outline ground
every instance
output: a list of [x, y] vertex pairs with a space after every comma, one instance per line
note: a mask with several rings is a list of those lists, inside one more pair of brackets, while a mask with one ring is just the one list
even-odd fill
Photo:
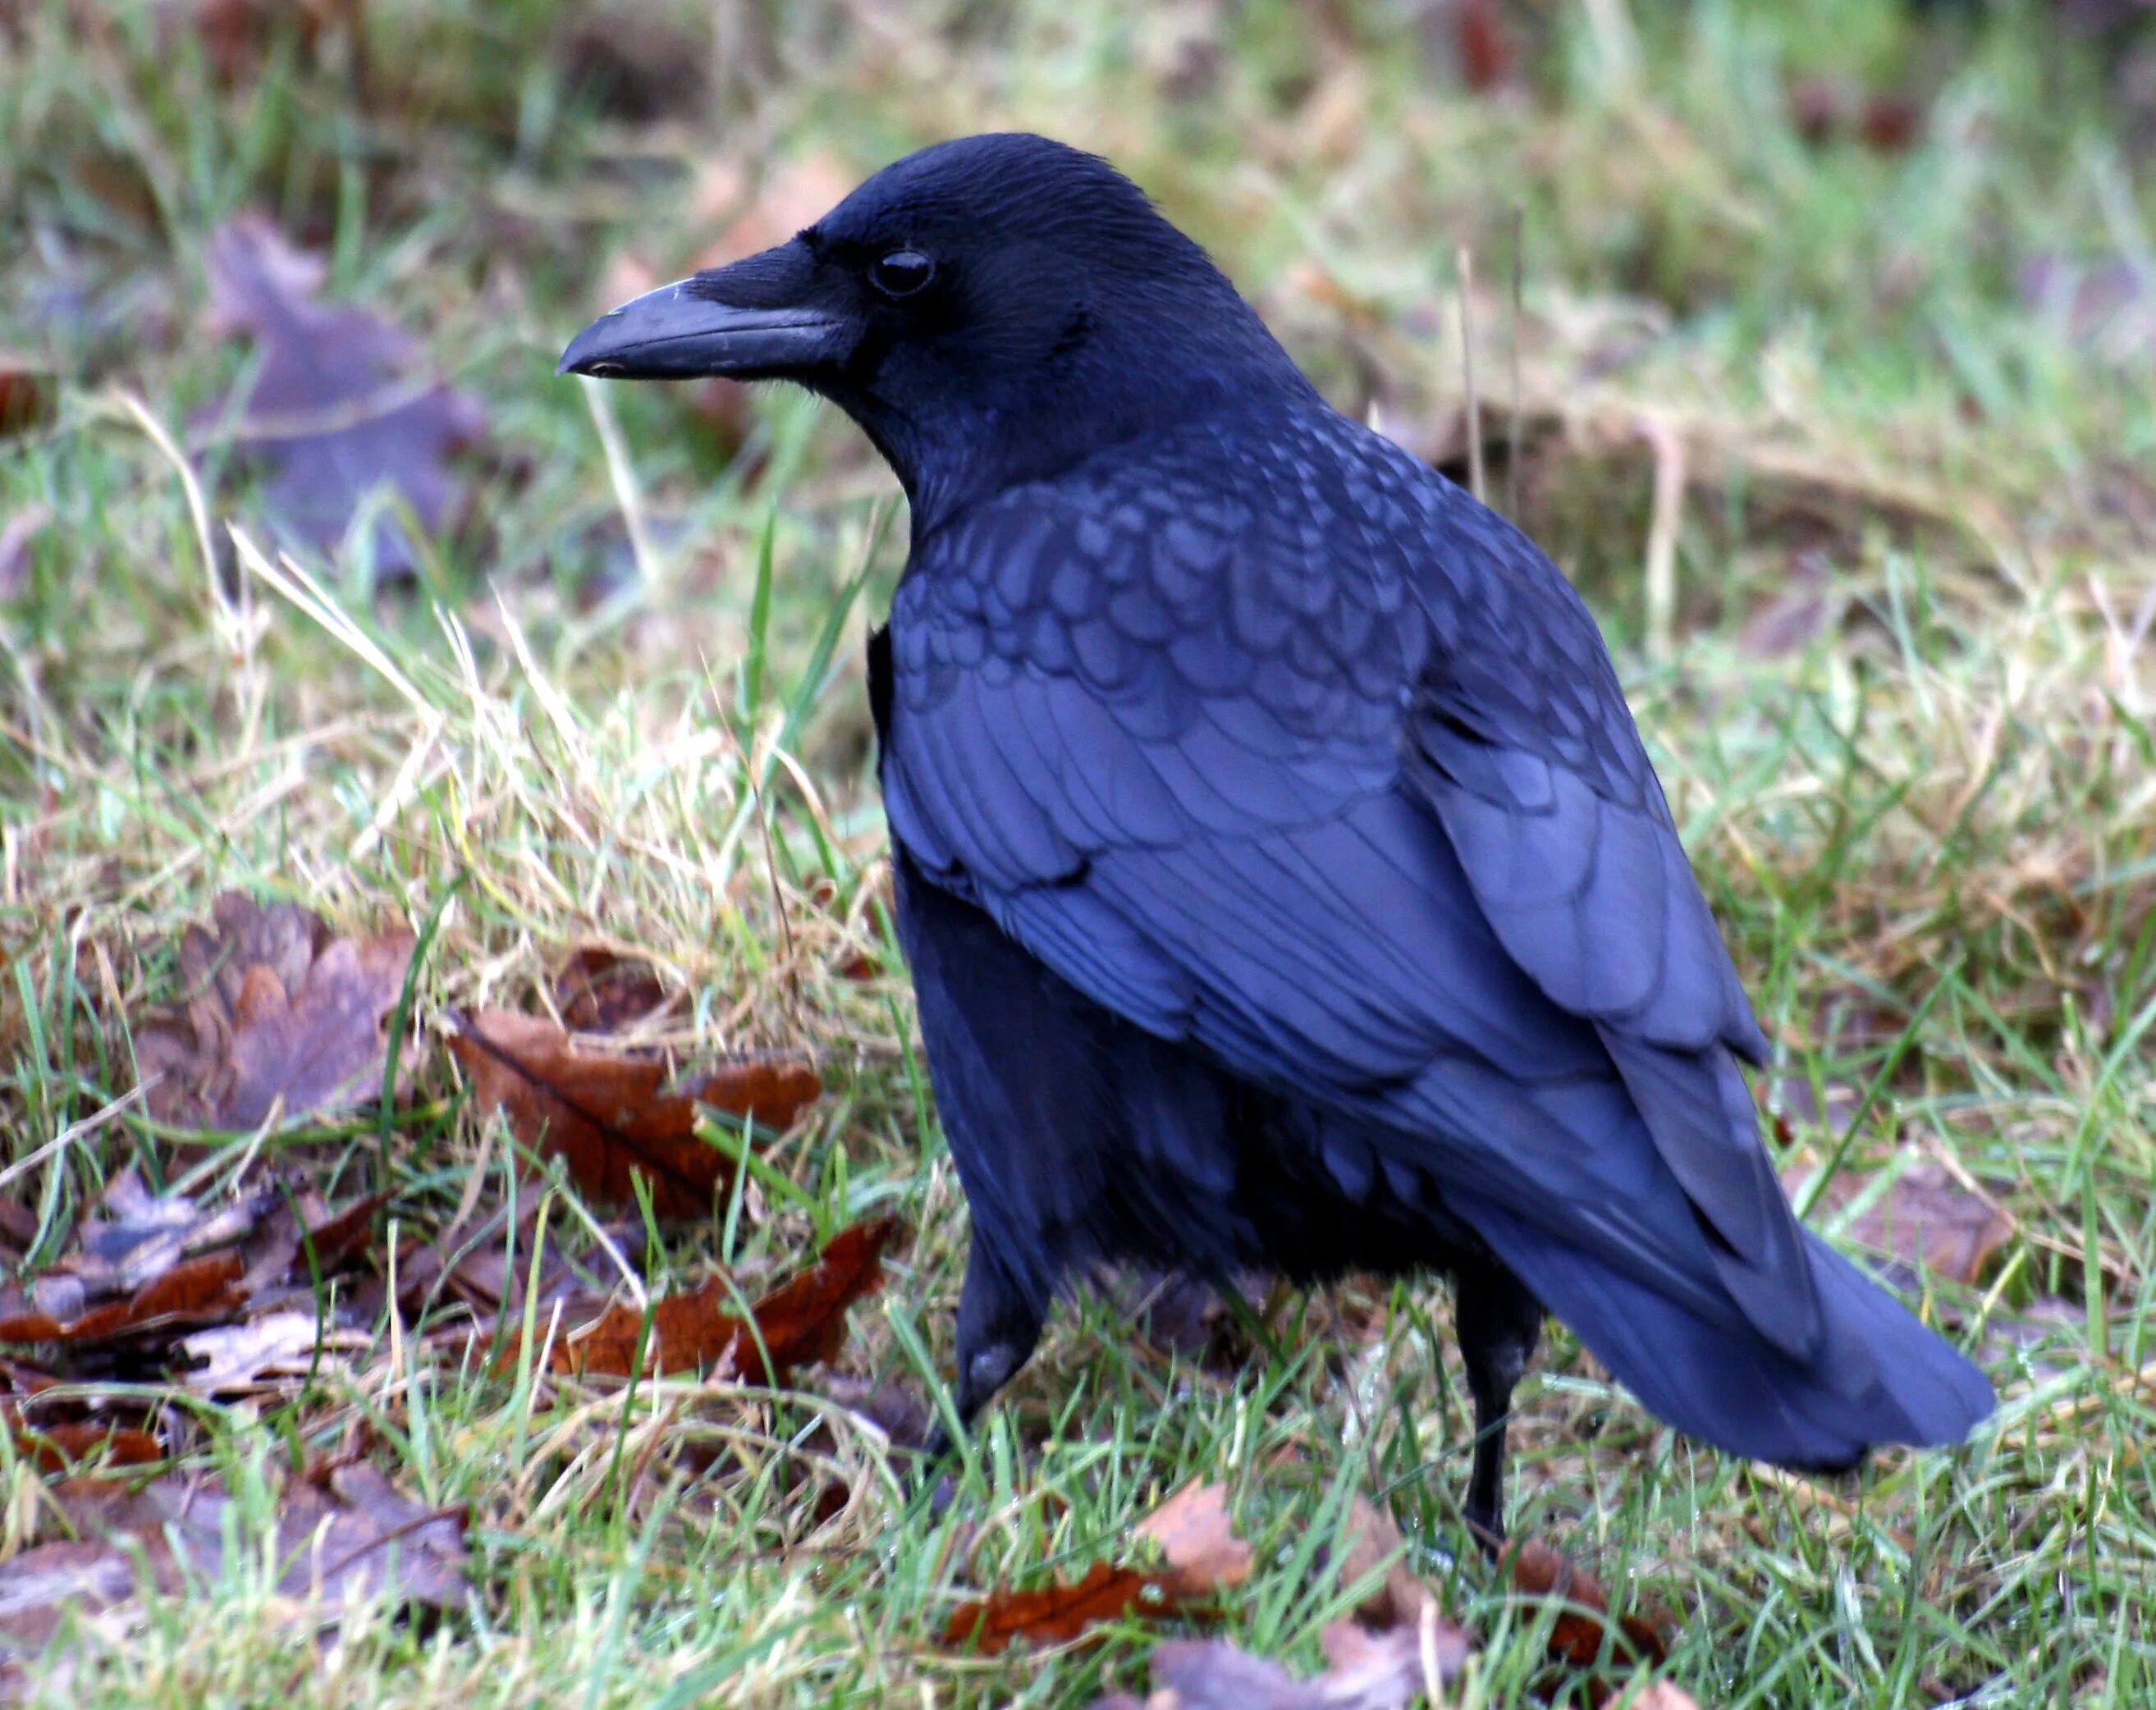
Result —
[[[842, 1225], [891, 1212], [906, 1222], [883, 1292], [854, 1308], [839, 1374], [931, 1387], [947, 1366], [967, 1218], [919, 1062], [910, 993], [890, 934], [860, 651], [903, 560], [902, 502], [848, 424], [798, 395], [596, 387], [552, 376], [563, 340], [598, 309], [716, 253], [782, 238], [868, 168], [927, 140], [990, 126], [1045, 130], [1110, 155], [1217, 253], [1332, 397], [1471, 480], [1543, 540], [1602, 618], [1693, 858], [1776, 1048], [1760, 1088], [1779, 1162], [1826, 1231], [1907, 1258], [1911, 1228], [1979, 1210], [1968, 1262], [1899, 1266], [1897, 1285], [1991, 1371], [2001, 1409], [1962, 1452], [1886, 1455], [1856, 1480], [1784, 1477], [1686, 1446], [1615, 1392], [1560, 1331], [1521, 1396], [1514, 1522], [1681, 1619], [1665, 1672], [1707, 1707], [2148, 1703], [2154, 1696], [2156, 1086], [2146, 1034], [2156, 1016], [2155, 269], [2132, 38], [2074, 35], [2082, 7], [1899, 8], [1868, 0], [1487, 5], [655, 5], [28, 1], [0, 8], [0, 332], [27, 418], [0, 446], [0, 1148], [44, 1260], [126, 1162], [206, 1198], [267, 1159], [328, 1190], [382, 1191], [382, 1252], [507, 1190], [506, 1153], [444, 1045], [458, 1011], [536, 1007], [572, 948], [598, 941], [649, 960], [670, 997], [658, 1043], [812, 1052], [827, 1088], [711, 1216], [657, 1229], [638, 1262], [652, 1289], [789, 1271]], [[980, 1436], [940, 1514], [911, 1493], [827, 1373], [778, 1398], [731, 1378], [615, 1389], [434, 1357], [386, 1310], [336, 1369], [246, 1400], [166, 1406], [165, 1441], [237, 1487], [355, 1443], [416, 1502], [471, 1512], [470, 1603], [436, 1620], [370, 1605], [321, 1636], [242, 1552], [209, 1584], [85, 1622], [16, 1684], [65, 1703], [1075, 1705], [1143, 1681], [1152, 1631], [1127, 1622], [1081, 1651], [976, 1658], [935, 1642], [974, 1588], [1077, 1573], [1191, 1477], [1224, 1481], [1259, 1563], [1220, 1631], [1249, 1650], [1314, 1669], [1318, 1631], [1353, 1599], [1324, 1554], [1354, 1493], [1382, 1500], [1481, 1650], [1460, 1703], [1594, 1702], [1460, 1529], [1466, 1434], [1440, 1288], [1277, 1298], [1229, 1362], [1132, 1336], [1125, 1300], [1076, 1301]], [[179, 991], [175, 938], [226, 889], [306, 904], [339, 932], [421, 931], [408, 1020], [428, 1048], [396, 1105], [271, 1134], [196, 1133], [131, 1104], [133, 1027]], [[379, 315], [452, 386], [462, 485], [439, 525], [377, 504], [331, 554], [303, 539], [222, 405], [267, 365], [211, 287], [213, 235], [252, 212], [326, 260], [323, 296]], [[1, 1549], [39, 1537], [50, 1474], [15, 1451], [0, 1462]]]

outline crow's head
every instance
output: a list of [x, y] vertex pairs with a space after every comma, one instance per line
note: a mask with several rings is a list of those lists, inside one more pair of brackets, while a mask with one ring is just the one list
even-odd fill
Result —
[[729, 377], [793, 380], [832, 398], [861, 425], [898, 472], [920, 515], [1053, 472], [1093, 450], [1231, 401], [1240, 404], [1304, 390], [1307, 383], [1201, 249], [1157, 213], [1142, 192], [1101, 159], [1035, 136], [988, 134], [934, 146], [883, 169], [790, 243], [636, 298], [585, 329], [564, 352], [560, 371], [628, 378]]

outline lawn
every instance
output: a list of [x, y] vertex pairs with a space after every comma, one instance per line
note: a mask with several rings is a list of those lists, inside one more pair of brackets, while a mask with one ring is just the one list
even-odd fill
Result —
[[[2156, 1692], [2156, 255], [2145, 42], [2079, 30], [2094, 7], [1904, 8], [1873, 0], [1399, 3], [581, 3], [581, 0], [19, 0], [0, 7], [0, 1226], [17, 1310], [50, 1311], [89, 1265], [83, 1225], [125, 1180], [264, 1221], [362, 1208], [281, 1267], [322, 1334], [279, 1358], [178, 1338], [270, 1325], [247, 1303], [22, 1341], [0, 1364], [0, 1692], [86, 1705], [1085, 1705], [1145, 1685], [1162, 1636], [1203, 1633], [1312, 1675], [1325, 1632], [1372, 1590], [1346, 1545], [1365, 1498], [1476, 1649], [1450, 1702], [1627, 1704], [1659, 1674], [1704, 1707], [2148, 1705]], [[1469, 1436], [1440, 1287], [1254, 1292], [1251, 1311], [1138, 1314], [1139, 1278], [1074, 1300], [932, 1503], [890, 1446], [947, 1374], [966, 1228], [892, 936], [861, 653], [905, 559], [903, 499], [849, 424], [798, 393], [597, 386], [552, 374], [567, 335], [634, 291], [789, 234], [870, 168], [927, 141], [985, 128], [1040, 129], [1109, 155], [1211, 248], [1327, 392], [1521, 518], [1594, 605], [1776, 1057], [1758, 1079], [1770, 1144], [1799, 1201], [1988, 1368], [2002, 1403], [1969, 1445], [1819, 1480], [1736, 1462], [1675, 1438], [1557, 1331], [1519, 1399], [1512, 1524], [1675, 1622], [1664, 1664], [1553, 1661], [1556, 1615], [1475, 1552], [1460, 1518]], [[202, 971], [183, 939], [228, 893], [300, 906], [393, 970], [378, 986], [404, 1067], [311, 1110], [177, 1110], [137, 1069]], [[486, 1016], [562, 1012], [640, 1065], [811, 1065], [823, 1091], [783, 1123], [681, 1117], [697, 1203], [607, 1196], [588, 1160], [533, 1156], [528, 1108], [484, 1092]], [[1253, 1559], [1211, 1623], [1134, 1612], [1061, 1649], [946, 1644], [969, 1600], [1147, 1559], [1137, 1523], [1192, 1480], [1218, 1483]], [[584, 1293], [627, 1302], [647, 1353], [658, 1299], [767, 1303], [844, 1230], [896, 1217], [881, 1277], [796, 1359], [773, 1344], [628, 1384], [555, 1359]], [[321, 1494], [399, 1575], [327, 1590], [280, 1559]], [[182, 1487], [221, 1504], [190, 1554], [138, 1510]], [[563, 970], [621, 970], [622, 1006], [578, 1011]], [[447, 1535], [445, 1585], [407, 1597], [422, 1541]], [[75, 1607], [43, 1564], [121, 1574]], [[215, 1382], [187, 1362], [215, 1345], [242, 1364]]]

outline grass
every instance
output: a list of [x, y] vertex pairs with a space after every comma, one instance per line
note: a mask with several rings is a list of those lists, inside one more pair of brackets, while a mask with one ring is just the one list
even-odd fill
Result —
[[[569, 944], [597, 936], [647, 954], [685, 993], [696, 1042], [814, 1049], [831, 1088], [732, 1215], [655, 1245], [654, 1281], [783, 1267], [847, 1220], [895, 1207], [916, 1233], [847, 1349], [850, 1369], [932, 1384], [947, 1364], [966, 1219], [918, 1062], [908, 989], [886, 926], [860, 648], [903, 559], [891, 485], [844, 423], [783, 393], [716, 424], [681, 394], [552, 379], [560, 342], [604, 300], [614, 257], [671, 277], [732, 218], [708, 167], [825, 161], [844, 177], [933, 136], [1007, 124], [1052, 131], [1113, 155], [1219, 254], [1336, 399], [1435, 448], [1460, 412], [1456, 248], [1477, 257], [1480, 405], [1504, 421], [1518, 350], [1522, 512], [1604, 617], [1691, 849], [1779, 1052], [1764, 1088], [1789, 1165], [1855, 1170], [1941, 1156], [1997, 1199], [2015, 1231], [1984, 1286], [1926, 1291], [2000, 1384], [2000, 1412], [1960, 1454], [1887, 1455], [1857, 1482], [1791, 1479], [1688, 1447], [1614, 1392], [1560, 1333], [1522, 1395], [1514, 1520], [1683, 1612], [1669, 1672], [1709, 1706], [2143, 1705], [2156, 1693], [2153, 1276], [2156, 1272], [2156, 681], [2145, 637], [2156, 589], [2156, 411], [2128, 323], [2027, 289], [2033, 265], [2148, 256], [2152, 189], [2123, 148], [2100, 65], [2032, 6], [1929, 33], [1865, 0], [1537, 9], [1523, 89], [1476, 95], [1450, 83], [1404, 8], [1358, 6], [621, 8], [376, 0], [268, 30], [237, 77], [175, 7], [19, 6], [0, 91], [0, 347], [49, 354], [67, 379], [56, 423], [0, 447], [0, 518], [44, 514], [0, 625], [0, 1155], [21, 1160], [131, 1085], [126, 1021], [172, 992], [174, 934], [227, 886], [302, 900], [347, 930], [440, 918], [417, 986], [424, 1031], [452, 1006], [531, 1001]], [[195, 1596], [86, 1623], [24, 1687], [42, 1702], [91, 1704], [1079, 1704], [1142, 1677], [1142, 1632], [1053, 1661], [952, 1657], [928, 1642], [967, 1588], [1083, 1567], [1187, 1476], [1228, 1481], [1261, 1564], [1225, 1631], [1251, 1650], [1314, 1666], [1317, 1631], [1353, 1599], [1322, 1564], [1353, 1492], [1384, 1495], [1484, 1649], [1462, 1703], [1589, 1702], [1469, 1551], [1455, 1511], [1466, 1435], [1438, 1289], [1290, 1302], [1234, 1382], [1134, 1342], [1119, 1308], [1076, 1302], [979, 1438], [945, 1515], [907, 1498], [866, 1431], [823, 1401], [668, 1380], [629, 1397], [433, 1366], [389, 1323], [376, 1353], [277, 1406], [193, 1407], [191, 1461], [250, 1489], [300, 1451], [364, 1440], [418, 1501], [473, 1505], [478, 1593], [470, 1615], [424, 1625], [368, 1610], [321, 1645], [244, 1556]], [[251, 207], [329, 255], [331, 289], [408, 327], [490, 417], [464, 516], [401, 581], [350, 560], [299, 582], [223, 540], [266, 525], [207, 415], [249, 360], [204, 328], [206, 237]], [[393, 1122], [261, 1141], [315, 1176], [389, 1188], [397, 1228], [424, 1234], [516, 1186], [436, 1048]], [[57, 1236], [122, 1162], [216, 1185], [258, 1143], [156, 1131], [128, 1109], [16, 1179]], [[1921, 89], [1930, 117], [1908, 151], [1804, 142], [1787, 117], [1787, 81], [1825, 72]], [[7, 1544], [29, 1535], [44, 1477], [0, 1462]], [[597, 16], [621, 45], [610, 99], [584, 27]], [[1758, 623], [1779, 609], [1815, 636], [1763, 649]], [[1522, 313], [1507, 304], [1514, 223], [1525, 235]], [[734, 1451], [736, 1477], [694, 1476], [697, 1446]]]

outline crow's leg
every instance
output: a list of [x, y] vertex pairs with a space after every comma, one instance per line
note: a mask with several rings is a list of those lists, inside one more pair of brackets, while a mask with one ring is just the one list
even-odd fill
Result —
[[1482, 1261], [1460, 1266], [1455, 1275], [1455, 1329], [1474, 1409], [1476, 1440], [1464, 1517], [1486, 1550], [1494, 1554], [1505, 1536], [1503, 1494], [1507, 1428], [1512, 1395], [1537, 1344], [1544, 1311], [1538, 1300], [1508, 1272], [1495, 1262]]
[[[1043, 1316], [976, 1235], [971, 1248], [957, 1318], [957, 1365], [953, 1402], [960, 1426], [968, 1428], [985, 1405], [1021, 1370], [1035, 1349], [1043, 1328]], [[939, 1423], [924, 1451], [930, 1464], [944, 1460], [955, 1445], [947, 1425]]]

